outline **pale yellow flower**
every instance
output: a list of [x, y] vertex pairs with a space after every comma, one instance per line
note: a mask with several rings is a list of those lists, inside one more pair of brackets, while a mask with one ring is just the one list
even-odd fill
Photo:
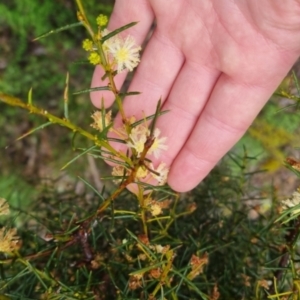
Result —
[[160, 245], [154, 245], [155, 247], [156, 252], [159, 253], [163, 253], [164, 249], [164, 247]]
[[144, 261], [147, 259], [147, 256], [143, 253], [138, 255], [138, 259]]
[[[126, 130], [126, 126], [124, 124], [120, 127], [116, 128], [112, 128], [112, 129], [121, 139], [126, 140], [129, 138], [129, 137]], [[127, 118], [126, 122], [129, 124], [133, 124], [136, 120], [135, 117], [131, 116], [133, 117]]]
[[158, 253], [164, 254], [170, 249], [170, 245], [162, 246], [158, 244], [154, 244], [156, 245], [151, 245], [153, 246], [149, 247]]
[[259, 279], [257, 283], [258, 285], [258, 286], [262, 287], [268, 290], [269, 290], [270, 286], [272, 285], [272, 281], [268, 281], [264, 279], [260, 280]]
[[17, 229], [15, 228], [8, 229], [4, 227], [0, 229], [0, 252], [10, 253], [20, 248], [20, 244], [19, 243], [20, 241], [18, 236], [16, 236], [17, 232]]
[[168, 146], [164, 144], [168, 138], [164, 137], [159, 138], [160, 132], [160, 131], [157, 127], [154, 131], [153, 138], [154, 136], [154, 141], [148, 152], [149, 154], [153, 154], [155, 158], [158, 158], [160, 154], [161, 150], [167, 150], [168, 148]]
[[163, 162], [159, 164], [159, 165], [155, 171], [156, 172], [160, 174], [158, 175], [151, 173], [154, 178], [158, 181], [158, 185], [163, 185], [167, 182], [168, 172], [169, 174], [169, 169], [165, 163]]
[[160, 205], [156, 202], [152, 204], [150, 204], [150, 212], [153, 217], [154, 215], [154, 217], [159, 215], [162, 214], [162, 209]]
[[145, 206], [147, 206], [147, 211], [148, 209], [153, 217], [157, 216], [163, 213], [164, 203], [162, 202], [157, 201], [151, 198], [152, 197], [147, 197], [144, 201]]
[[133, 128], [132, 128], [131, 132], [129, 136], [130, 140], [131, 141], [127, 142], [127, 146], [136, 150], [138, 157], [143, 152], [145, 143], [147, 139], [148, 135], [148, 128], [141, 124], [137, 126]]
[[164, 248], [164, 247], [159, 244], [155, 245], [154, 244], [154, 248], [157, 253], [162, 253]]
[[[145, 143], [150, 134], [149, 130], [145, 124], [141, 124], [133, 128], [129, 136], [130, 140], [127, 144], [130, 147], [135, 149], [138, 155], [138, 156], [142, 153], [144, 149]], [[158, 158], [162, 150], [166, 150], [168, 149], [167, 145], [164, 144], [166, 140], [166, 137], [159, 138], [160, 132], [160, 131], [157, 127], [154, 131], [153, 138], [154, 140], [148, 152], [149, 155], [153, 154], [155, 158]]]
[[0, 198], [0, 215], [8, 215], [10, 213], [9, 206], [8, 201], [7, 203], [6, 199], [2, 198]]
[[149, 173], [148, 169], [144, 166], [140, 166], [137, 171], [136, 176], [137, 179], [141, 180], [145, 178], [149, 175]]
[[109, 126], [109, 125], [111, 122], [111, 111], [105, 114], [104, 122], [103, 122], [102, 113], [101, 111], [97, 111], [91, 115], [94, 121], [90, 126], [100, 131], [101, 131], [105, 128], [103, 128], [103, 123], [105, 127]]
[[[107, 62], [114, 67], [115, 65], [115, 60], [114, 55], [110, 52], [110, 48], [113, 48], [115, 44], [122, 43], [122, 40], [119, 35], [115, 35], [111, 37], [103, 42], [102, 46], [106, 57]], [[106, 36], [112, 32], [107, 29], [106, 27], [105, 29], [101, 31], [101, 34], [102, 38]]]
[[134, 38], [132, 36], [128, 35], [125, 40], [120, 37], [119, 36], [112, 40], [105, 45], [108, 49], [108, 51], [112, 56], [117, 67], [117, 72], [119, 73], [126, 69], [130, 71], [131, 71], [137, 66], [140, 61], [139, 54], [140, 49], [141, 51], [141, 47], [137, 46], [136, 46]]

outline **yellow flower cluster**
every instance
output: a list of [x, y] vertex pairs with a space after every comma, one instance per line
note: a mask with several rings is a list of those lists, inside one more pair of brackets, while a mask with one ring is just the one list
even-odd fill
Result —
[[92, 51], [94, 50], [94, 46], [92, 41], [89, 39], [85, 39], [82, 44], [83, 49], [87, 51]]
[[89, 55], [88, 59], [91, 64], [96, 65], [101, 63], [101, 59], [98, 53], [94, 52], [93, 52]]
[[101, 14], [96, 18], [96, 22], [99, 27], [103, 27], [107, 25], [108, 21], [108, 17], [105, 15]]
[[[137, 66], [140, 61], [139, 53], [142, 47], [136, 46], [135, 39], [129, 35], [125, 38], [123, 38], [117, 34], [103, 42], [102, 49], [106, 57], [107, 62], [111, 68], [117, 70], [118, 74], [119, 73], [126, 69], [126, 70], [131, 71]], [[89, 62], [94, 65], [101, 64], [100, 55], [96, 51], [96, 43], [89, 39], [85, 39], [82, 44], [83, 49], [86, 51], [91, 52], [88, 58]], [[99, 32], [97, 39], [101, 40], [104, 37], [110, 33], [107, 29], [100, 30], [107, 25], [108, 21], [107, 16], [101, 14], [97, 17], [96, 22], [99, 27], [100, 27]]]

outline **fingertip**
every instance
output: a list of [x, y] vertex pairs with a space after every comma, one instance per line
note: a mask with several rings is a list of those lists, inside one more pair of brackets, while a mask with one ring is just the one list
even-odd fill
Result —
[[184, 151], [176, 158], [171, 167], [168, 178], [168, 183], [171, 188], [177, 192], [187, 192], [195, 188], [208, 174], [214, 166], [214, 164], [210, 162], [206, 161], [200, 161], [196, 159], [190, 154]]
[[176, 192], [181, 193], [188, 192], [195, 188], [200, 182], [200, 181], [193, 182], [189, 181], [188, 182], [183, 179], [179, 181], [176, 179], [170, 179], [169, 177], [168, 182], [168, 184], [171, 188], [173, 190]]

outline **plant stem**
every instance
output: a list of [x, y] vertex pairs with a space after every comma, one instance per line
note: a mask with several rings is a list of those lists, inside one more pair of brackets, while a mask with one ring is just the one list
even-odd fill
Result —
[[81, 23], [82, 21], [82, 23], [92, 37], [94, 37], [94, 33], [91, 26], [90, 25], [85, 13], [81, 0], [76, 0], [76, 3], [78, 7], [78, 18]]
[[51, 123], [55, 124], [56, 123], [71, 130], [71, 131], [80, 133], [83, 136], [93, 141], [97, 146], [106, 148], [108, 150], [115, 156], [121, 159], [126, 162], [130, 165], [132, 164], [131, 160], [125, 155], [120, 152], [116, 151], [106, 140], [100, 139], [96, 136], [75, 125], [68, 120], [64, 118], [63, 119], [56, 116], [43, 109], [37, 107], [30, 104], [25, 103], [18, 98], [13, 97], [5, 94], [0, 93], [0, 101], [10, 105], [20, 107], [27, 110], [31, 113], [42, 116], [48, 119]]

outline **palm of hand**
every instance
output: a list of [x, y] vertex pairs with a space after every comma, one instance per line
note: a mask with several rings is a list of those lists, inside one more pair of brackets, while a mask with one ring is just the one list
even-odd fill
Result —
[[[139, 98], [129, 96], [125, 102], [125, 110], [136, 117], [152, 114], [160, 97], [164, 103], [163, 108], [171, 111], [159, 119], [157, 125], [168, 138], [169, 149], [162, 160], [171, 166], [169, 182], [174, 189], [180, 191], [189, 190], [202, 180], [216, 163], [234, 144], [243, 134], [297, 58], [300, 53], [300, 1], [292, 0], [282, 4], [271, 0], [262, 2], [255, 0], [250, 1], [196, 0], [174, 0], [164, 1], [158, 0], [140, 1], [117, 0], [110, 24], [110, 28], [116, 28], [134, 20], [141, 21], [131, 32], [141, 44], [144, 39], [155, 16], [157, 23], [157, 27], [146, 48], [129, 90], [144, 92]], [[99, 104], [99, 94], [93, 93], [92, 101]], [[120, 86], [125, 77], [122, 73], [117, 80]], [[94, 83], [100, 75], [99, 70], [95, 72]], [[111, 101], [105, 96], [109, 105]]]

